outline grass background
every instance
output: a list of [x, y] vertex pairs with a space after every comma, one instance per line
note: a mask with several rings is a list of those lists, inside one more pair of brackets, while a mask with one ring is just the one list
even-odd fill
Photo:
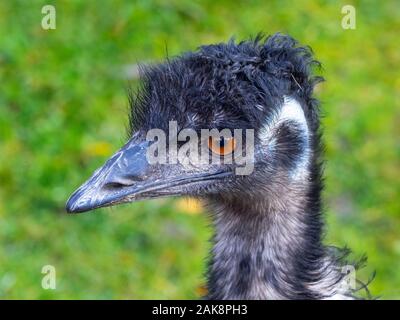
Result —
[[[318, 87], [317, 95], [323, 103], [327, 163], [326, 168], [327, 243], [351, 247], [356, 257], [366, 252], [369, 265], [358, 275], [365, 280], [376, 269], [377, 275], [370, 287], [373, 294], [386, 298], [400, 298], [400, 169], [400, 95], [398, 32], [400, 28], [400, 6], [398, 1], [143, 1], [49, 1], [13, 1], [0, 1], [0, 298], [46, 299], [95, 298], [198, 298], [202, 291], [210, 231], [207, 218], [195, 204], [172, 200], [138, 203], [76, 216], [64, 215], [64, 204], [71, 192], [124, 141], [127, 119], [126, 66], [142, 61], [158, 61], [165, 57], [167, 48], [171, 56], [207, 43], [225, 41], [234, 35], [240, 40], [261, 31], [269, 34], [280, 30], [311, 46], [324, 67], [323, 74], [328, 81]], [[349, 2], [355, 6], [357, 15], [356, 31], [341, 29], [341, 7]], [[48, 31], [41, 29], [42, 5], [54, 4], [57, 11], [57, 29]], [[57, 273], [57, 290], [43, 290], [41, 269], [46, 264], [55, 265]]]

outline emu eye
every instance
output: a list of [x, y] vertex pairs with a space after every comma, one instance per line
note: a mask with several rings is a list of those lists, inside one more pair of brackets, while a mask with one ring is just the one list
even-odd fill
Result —
[[236, 140], [233, 138], [225, 138], [221, 137], [217, 139], [212, 137], [209, 137], [208, 144], [209, 149], [214, 153], [218, 155], [226, 155], [230, 154], [235, 150], [236, 146]]

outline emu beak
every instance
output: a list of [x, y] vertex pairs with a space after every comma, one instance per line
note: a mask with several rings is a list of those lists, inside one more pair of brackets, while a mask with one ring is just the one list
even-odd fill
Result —
[[70, 213], [77, 213], [92, 210], [97, 208], [146, 199], [186, 194], [185, 186], [195, 183], [209, 181], [222, 178], [228, 174], [226, 172], [202, 173], [189, 173], [183, 170], [179, 164], [171, 165], [151, 165], [147, 160], [147, 150], [150, 142], [143, 142], [138, 144], [133, 142], [129, 142], [109, 159], [101, 168], [97, 169], [91, 177], [71, 195], [66, 204], [66, 211]]

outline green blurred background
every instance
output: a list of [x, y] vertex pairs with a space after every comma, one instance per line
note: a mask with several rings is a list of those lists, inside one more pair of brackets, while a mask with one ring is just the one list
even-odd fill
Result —
[[[327, 243], [353, 248], [355, 257], [368, 254], [368, 265], [357, 275], [364, 280], [376, 269], [377, 276], [370, 286], [373, 294], [386, 298], [400, 298], [400, 169], [400, 81], [399, 77], [400, 57], [399, 37], [400, 25], [400, 5], [398, 1], [349, 1], [356, 8], [357, 22], [355, 31], [341, 28], [341, 9], [348, 1], [144, 1], [13, 1], [0, 1], [0, 298], [46, 299], [99, 298], [198, 298], [203, 290], [205, 266], [211, 231], [207, 217], [197, 205], [180, 200], [153, 201], [99, 210], [90, 214], [67, 216], [64, 211], [65, 201], [72, 191], [125, 140], [128, 103], [124, 88], [137, 85], [135, 63], [146, 61], [161, 61], [167, 53], [171, 56], [204, 44], [225, 41], [234, 35], [241, 40], [260, 31], [270, 34], [279, 31], [289, 33], [302, 43], [310, 45], [323, 65], [323, 76], [328, 80], [318, 87], [316, 94], [323, 104], [327, 163], [326, 170]], [[57, 11], [57, 29], [45, 31], [41, 27], [41, 9], [44, 4], [54, 4]], [[41, 268], [48, 264], [56, 266], [57, 290], [43, 290]]]

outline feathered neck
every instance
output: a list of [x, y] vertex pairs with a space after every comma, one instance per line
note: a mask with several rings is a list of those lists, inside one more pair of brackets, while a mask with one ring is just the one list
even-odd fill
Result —
[[319, 179], [313, 181], [312, 174], [301, 182], [273, 185], [262, 196], [237, 198], [218, 196], [208, 200], [214, 212], [215, 235], [209, 268], [208, 289], [210, 299], [301, 299], [346, 298], [345, 293], [341, 286], [343, 275], [334, 258], [330, 257], [326, 249], [322, 244], [322, 223], [319, 202], [320, 192]]

